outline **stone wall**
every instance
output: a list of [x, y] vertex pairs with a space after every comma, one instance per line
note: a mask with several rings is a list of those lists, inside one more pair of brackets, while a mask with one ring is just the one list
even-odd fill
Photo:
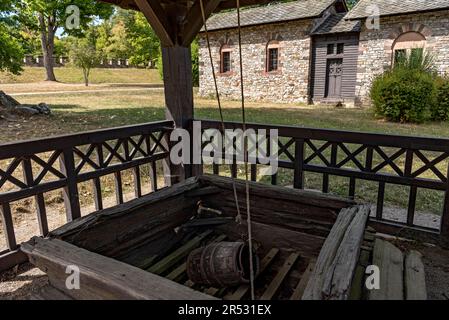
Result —
[[435, 63], [440, 74], [449, 73], [449, 11], [440, 11], [442, 12], [425, 13], [381, 18], [379, 30], [369, 30], [363, 22], [360, 36], [358, 70], [356, 90], [356, 96], [365, 103], [369, 103], [369, 92], [373, 79], [382, 72], [391, 68], [393, 57], [393, 47], [395, 39], [403, 33], [413, 31], [421, 33], [426, 39], [426, 46], [431, 51], [435, 58]]
[[[314, 22], [310, 19], [279, 24], [273, 24], [261, 26], [248, 27], [242, 28], [242, 49], [245, 92], [245, 98], [251, 100], [260, 100], [276, 102], [307, 102], [308, 98], [309, 72], [311, 41], [309, 34]], [[229, 99], [240, 99], [240, 72], [237, 30], [223, 30], [210, 32], [214, 68], [217, 75], [218, 84], [220, 95]], [[215, 92], [208, 51], [204, 34], [200, 35], [200, 86], [199, 95], [204, 96], [213, 96]], [[266, 49], [267, 43], [272, 40], [279, 40], [279, 70], [274, 72], [266, 73]], [[231, 48], [232, 73], [227, 74], [220, 74], [220, 48], [225, 44]]]

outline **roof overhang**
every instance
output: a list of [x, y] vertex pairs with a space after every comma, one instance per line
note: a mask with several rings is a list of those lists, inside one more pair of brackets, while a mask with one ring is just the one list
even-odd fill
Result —
[[[100, 1], [116, 5], [125, 9], [131, 9], [141, 11], [145, 16], [159, 38], [163, 46], [169, 47], [177, 45], [185, 46], [189, 46], [190, 44], [200, 31], [203, 25], [203, 21], [201, 11], [200, 0], [104, 0], [98, 0]], [[203, 0], [205, 14], [207, 19], [212, 13], [227, 9], [231, 9], [236, 8], [237, 0]], [[240, 7], [274, 2], [276, 0], [240, 0]]]

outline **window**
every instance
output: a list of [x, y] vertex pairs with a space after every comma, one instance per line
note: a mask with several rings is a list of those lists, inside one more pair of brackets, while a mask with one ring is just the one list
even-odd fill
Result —
[[328, 44], [327, 47], [327, 54], [329, 55], [334, 54], [334, 44]]
[[266, 72], [274, 72], [279, 70], [279, 41], [275, 40], [271, 40], [273, 41], [268, 42], [266, 49], [266, 61], [265, 66]]
[[221, 65], [220, 72], [222, 73], [226, 73], [231, 71], [231, 52], [228, 50], [223, 50], [222, 48], [221, 57]]
[[395, 64], [404, 59], [405, 59], [406, 55], [407, 55], [407, 51], [404, 49], [398, 49], [400, 50], [395, 50], [394, 55], [394, 62]]
[[269, 49], [268, 50], [268, 66], [267, 71], [269, 72], [278, 70], [278, 48], [271, 48]]
[[425, 37], [421, 34], [417, 32], [407, 32], [400, 35], [395, 41], [392, 48], [393, 54], [393, 63], [397, 63], [400, 59], [404, 59], [411, 56], [415, 56], [417, 54], [421, 54], [424, 52], [426, 45], [426, 41]]
[[343, 54], [344, 52], [344, 43], [341, 43], [337, 44], [337, 54]]

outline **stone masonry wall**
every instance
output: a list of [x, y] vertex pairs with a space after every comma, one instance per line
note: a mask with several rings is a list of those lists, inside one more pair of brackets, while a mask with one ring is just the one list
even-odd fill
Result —
[[[305, 20], [278, 24], [273, 24], [261, 26], [248, 27], [242, 28], [242, 49], [244, 76], [245, 98], [249, 100], [261, 100], [275, 102], [307, 102], [308, 98], [309, 72], [311, 41], [309, 34], [313, 24], [313, 20]], [[237, 29], [230, 30], [214, 31], [209, 34], [211, 42], [214, 67], [216, 72], [220, 96], [230, 99], [240, 99], [240, 73]], [[200, 84], [199, 95], [204, 96], [214, 96], [215, 92], [208, 51], [204, 33], [200, 37], [200, 48], [199, 52], [200, 62]], [[279, 40], [279, 71], [267, 73], [265, 68], [266, 60], [266, 46], [270, 40]], [[225, 44], [231, 48], [232, 73], [227, 74], [220, 74], [220, 48]]]
[[449, 73], [449, 11], [443, 11], [439, 12], [426, 13], [380, 18], [380, 30], [369, 30], [363, 22], [360, 36], [358, 70], [356, 89], [356, 96], [365, 103], [369, 102], [369, 92], [373, 79], [384, 71], [391, 68], [393, 57], [393, 47], [395, 39], [403, 33], [413, 31], [421, 33], [426, 39], [426, 46], [431, 51], [435, 58], [435, 63], [439, 73]]

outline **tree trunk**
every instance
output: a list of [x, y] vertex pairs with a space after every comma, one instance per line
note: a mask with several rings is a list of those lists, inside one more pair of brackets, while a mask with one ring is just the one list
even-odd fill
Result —
[[89, 72], [90, 74], [89, 70], [84, 69], [83, 72], [85, 84], [86, 87], [90, 86], [89, 85]]
[[41, 43], [44, 59], [44, 66], [46, 70], [46, 81], [57, 81], [54, 72], [54, 52], [55, 44], [54, 44], [56, 29], [57, 29], [54, 22], [56, 18], [52, 17], [48, 17], [46, 20], [42, 12], [38, 14], [41, 37]]

